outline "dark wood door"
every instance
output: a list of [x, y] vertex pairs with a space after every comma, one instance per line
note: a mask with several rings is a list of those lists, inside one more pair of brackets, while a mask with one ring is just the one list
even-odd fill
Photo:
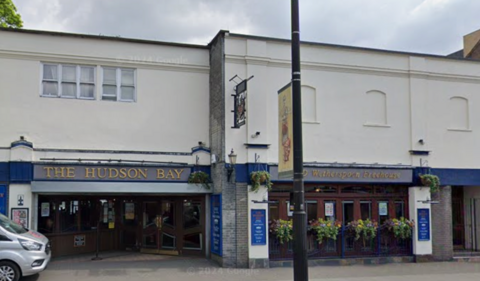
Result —
[[121, 221], [120, 226], [121, 238], [122, 248], [126, 250], [133, 250], [138, 249], [138, 237], [140, 232], [139, 230], [139, 226], [141, 222], [140, 215], [140, 207], [136, 199], [122, 199], [121, 212], [121, 217], [118, 219]]
[[177, 231], [179, 223], [177, 210], [178, 206], [177, 200], [165, 199], [158, 200], [144, 201], [143, 204], [142, 241], [142, 252], [158, 253], [178, 255], [177, 236], [178, 236]]
[[463, 187], [452, 187], [452, 213], [453, 235], [453, 245], [455, 249], [465, 249], [465, 233], [464, 216]]

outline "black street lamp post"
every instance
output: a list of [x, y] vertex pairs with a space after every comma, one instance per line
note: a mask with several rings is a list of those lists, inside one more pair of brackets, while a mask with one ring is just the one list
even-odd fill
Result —
[[294, 196], [293, 229], [294, 245], [294, 281], [308, 281], [308, 265], [307, 254], [306, 235], [307, 219], [305, 209], [304, 187], [303, 174], [303, 146], [302, 139], [301, 84], [300, 59], [300, 40], [299, 17], [299, 5], [298, 0], [292, 0], [291, 4], [292, 44], [292, 81], [293, 127], [294, 184], [293, 188]]

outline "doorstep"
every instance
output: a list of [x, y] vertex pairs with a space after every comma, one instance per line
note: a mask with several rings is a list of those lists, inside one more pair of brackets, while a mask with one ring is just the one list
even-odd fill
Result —
[[[393, 263], [414, 263], [414, 256], [400, 256], [398, 257], [370, 257], [360, 258], [338, 259], [314, 259], [308, 260], [308, 266], [336, 266], [359, 265], [373, 265]], [[279, 267], [293, 267], [293, 260], [279, 260], [277, 261], [270, 261], [269, 264], [270, 268]]]

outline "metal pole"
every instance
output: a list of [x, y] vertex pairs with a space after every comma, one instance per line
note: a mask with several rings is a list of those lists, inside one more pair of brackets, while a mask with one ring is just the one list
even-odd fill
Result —
[[303, 146], [302, 139], [301, 84], [300, 59], [300, 40], [299, 17], [299, 7], [298, 0], [292, 0], [291, 4], [292, 36], [292, 87], [293, 119], [293, 128], [294, 184], [293, 188], [294, 192], [293, 233], [294, 231], [294, 281], [308, 281], [308, 267], [306, 237], [307, 217], [306, 219], [305, 205], [303, 175]]

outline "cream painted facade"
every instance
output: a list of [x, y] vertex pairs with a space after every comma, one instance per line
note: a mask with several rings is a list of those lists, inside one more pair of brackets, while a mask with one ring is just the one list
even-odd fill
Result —
[[[0, 83], [3, 87], [0, 102], [4, 109], [0, 114], [0, 128], [11, 128], [0, 135], [0, 147], [6, 147], [21, 136], [33, 143], [35, 148], [53, 149], [184, 152], [189, 152], [201, 142], [209, 146], [208, 123], [208, 80], [209, 72], [208, 49], [197, 46], [188, 46], [122, 41], [104, 40], [100, 37], [95, 38], [0, 31]], [[95, 100], [41, 97], [42, 63], [56, 63], [68, 65], [86, 65], [95, 67]], [[102, 67], [117, 67], [134, 69], [136, 73], [136, 102], [116, 102], [102, 100]], [[33, 162], [44, 158], [114, 158], [110, 155], [103, 155], [84, 153], [42, 151], [33, 153]], [[121, 155], [117, 158], [128, 160], [178, 162], [194, 163], [191, 157], [140, 155]], [[203, 164], [208, 164], [209, 157], [202, 158]], [[8, 157], [0, 161], [9, 161]]]
[[[0, 166], [0, 186], [9, 187], [8, 209], [18, 208], [17, 195], [25, 195], [25, 205], [30, 211], [30, 226], [35, 229], [39, 207], [38, 196], [46, 190], [51, 193], [62, 187], [57, 181], [49, 191], [48, 183], [36, 183], [32, 172], [27, 169], [23, 179], [12, 172], [16, 164], [83, 164], [178, 165], [194, 170], [198, 165], [210, 171], [214, 189], [206, 191], [185, 183], [134, 183], [142, 192], [175, 193], [175, 189], [206, 197], [205, 237], [206, 255], [227, 267], [268, 266], [269, 248], [268, 226], [264, 245], [251, 245], [251, 209], [264, 209], [268, 219], [268, 204], [252, 202], [265, 200], [275, 193], [250, 192], [249, 172], [253, 169], [267, 169], [278, 164], [278, 105], [277, 92], [290, 81], [290, 41], [220, 32], [207, 47], [107, 37], [32, 31], [9, 31], [0, 29], [0, 129], [0, 164], [4, 163], [7, 175], [5, 181]], [[432, 198], [432, 194], [418, 187], [417, 172], [429, 169], [439, 174], [444, 185], [464, 188], [465, 248], [480, 249], [473, 241], [477, 233], [467, 226], [473, 219], [472, 199], [478, 198], [480, 187], [480, 151], [476, 147], [476, 140], [480, 139], [480, 114], [476, 108], [480, 101], [480, 61], [438, 56], [367, 49], [304, 42], [301, 49], [302, 77], [304, 162], [306, 167], [397, 169], [413, 171], [413, 177], [405, 186], [410, 189], [410, 197], [406, 196], [411, 218], [415, 220], [416, 208], [426, 208]], [[93, 99], [42, 97], [43, 64], [86, 66], [94, 67], [95, 95]], [[102, 100], [104, 67], [134, 70], [135, 99], [129, 102]], [[210, 193], [221, 195], [223, 255], [216, 255], [209, 251], [211, 226]], [[235, 76], [248, 80], [246, 124], [238, 129], [232, 128], [235, 87], [240, 80], [231, 78]], [[428, 242], [414, 241], [414, 255], [431, 255], [433, 240]], [[88, 192], [114, 190], [114, 184], [98, 182], [86, 184]], [[237, 156], [237, 165], [228, 171], [228, 156], [233, 148]], [[317, 180], [308, 183], [322, 185], [325, 181]], [[126, 190], [128, 184], [122, 183], [118, 189]], [[82, 184], [76, 182], [65, 186], [78, 187]], [[447, 233], [452, 227], [442, 226]], [[337, 179], [339, 185], [346, 183]], [[373, 181], [364, 184], [379, 184]]]
[[[347, 163], [420, 165], [420, 157], [410, 154], [410, 150], [430, 150], [430, 155], [421, 159], [428, 160], [429, 167], [448, 168], [479, 168], [480, 150], [474, 149], [476, 140], [480, 138], [480, 114], [475, 108], [480, 101], [480, 64], [476, 61], [455, 60], [444, 57], [401, 53], [355, 48], [340, 48], [336, 46], [316, 44], [303, 44], [301, 51], [303, 92], [313, 92], [313, 103], [302, 105], [305, 112], [316, 117], [303, 123], [304, 162]], [[273, 40], [235, 35], [226, 35], [226, 113], [232, 109], [235, 82], [227, 81], [235, 75], [245, 78], [255, 75], [248, 83], [248, 113], [247, 124], [240, 129], [227, 131], [227, 147], [239, 152], [239, 162], [253, 162], [254, 153], [259, 151], [247, 151], [244, 144], [270, 144], [269, 149], [261, 154], [260, 162], [277, 163], [278, 104], [276, 92], [290, 81], [290, 45], [288, 41]], [[226, 114], [226, 127], [233, 123], [233, 114]], [[256, 131], [262, 133], [257, 137], [252, 137]], [[378, 94], [379, 99], [371, 98], [372, 94]]]

